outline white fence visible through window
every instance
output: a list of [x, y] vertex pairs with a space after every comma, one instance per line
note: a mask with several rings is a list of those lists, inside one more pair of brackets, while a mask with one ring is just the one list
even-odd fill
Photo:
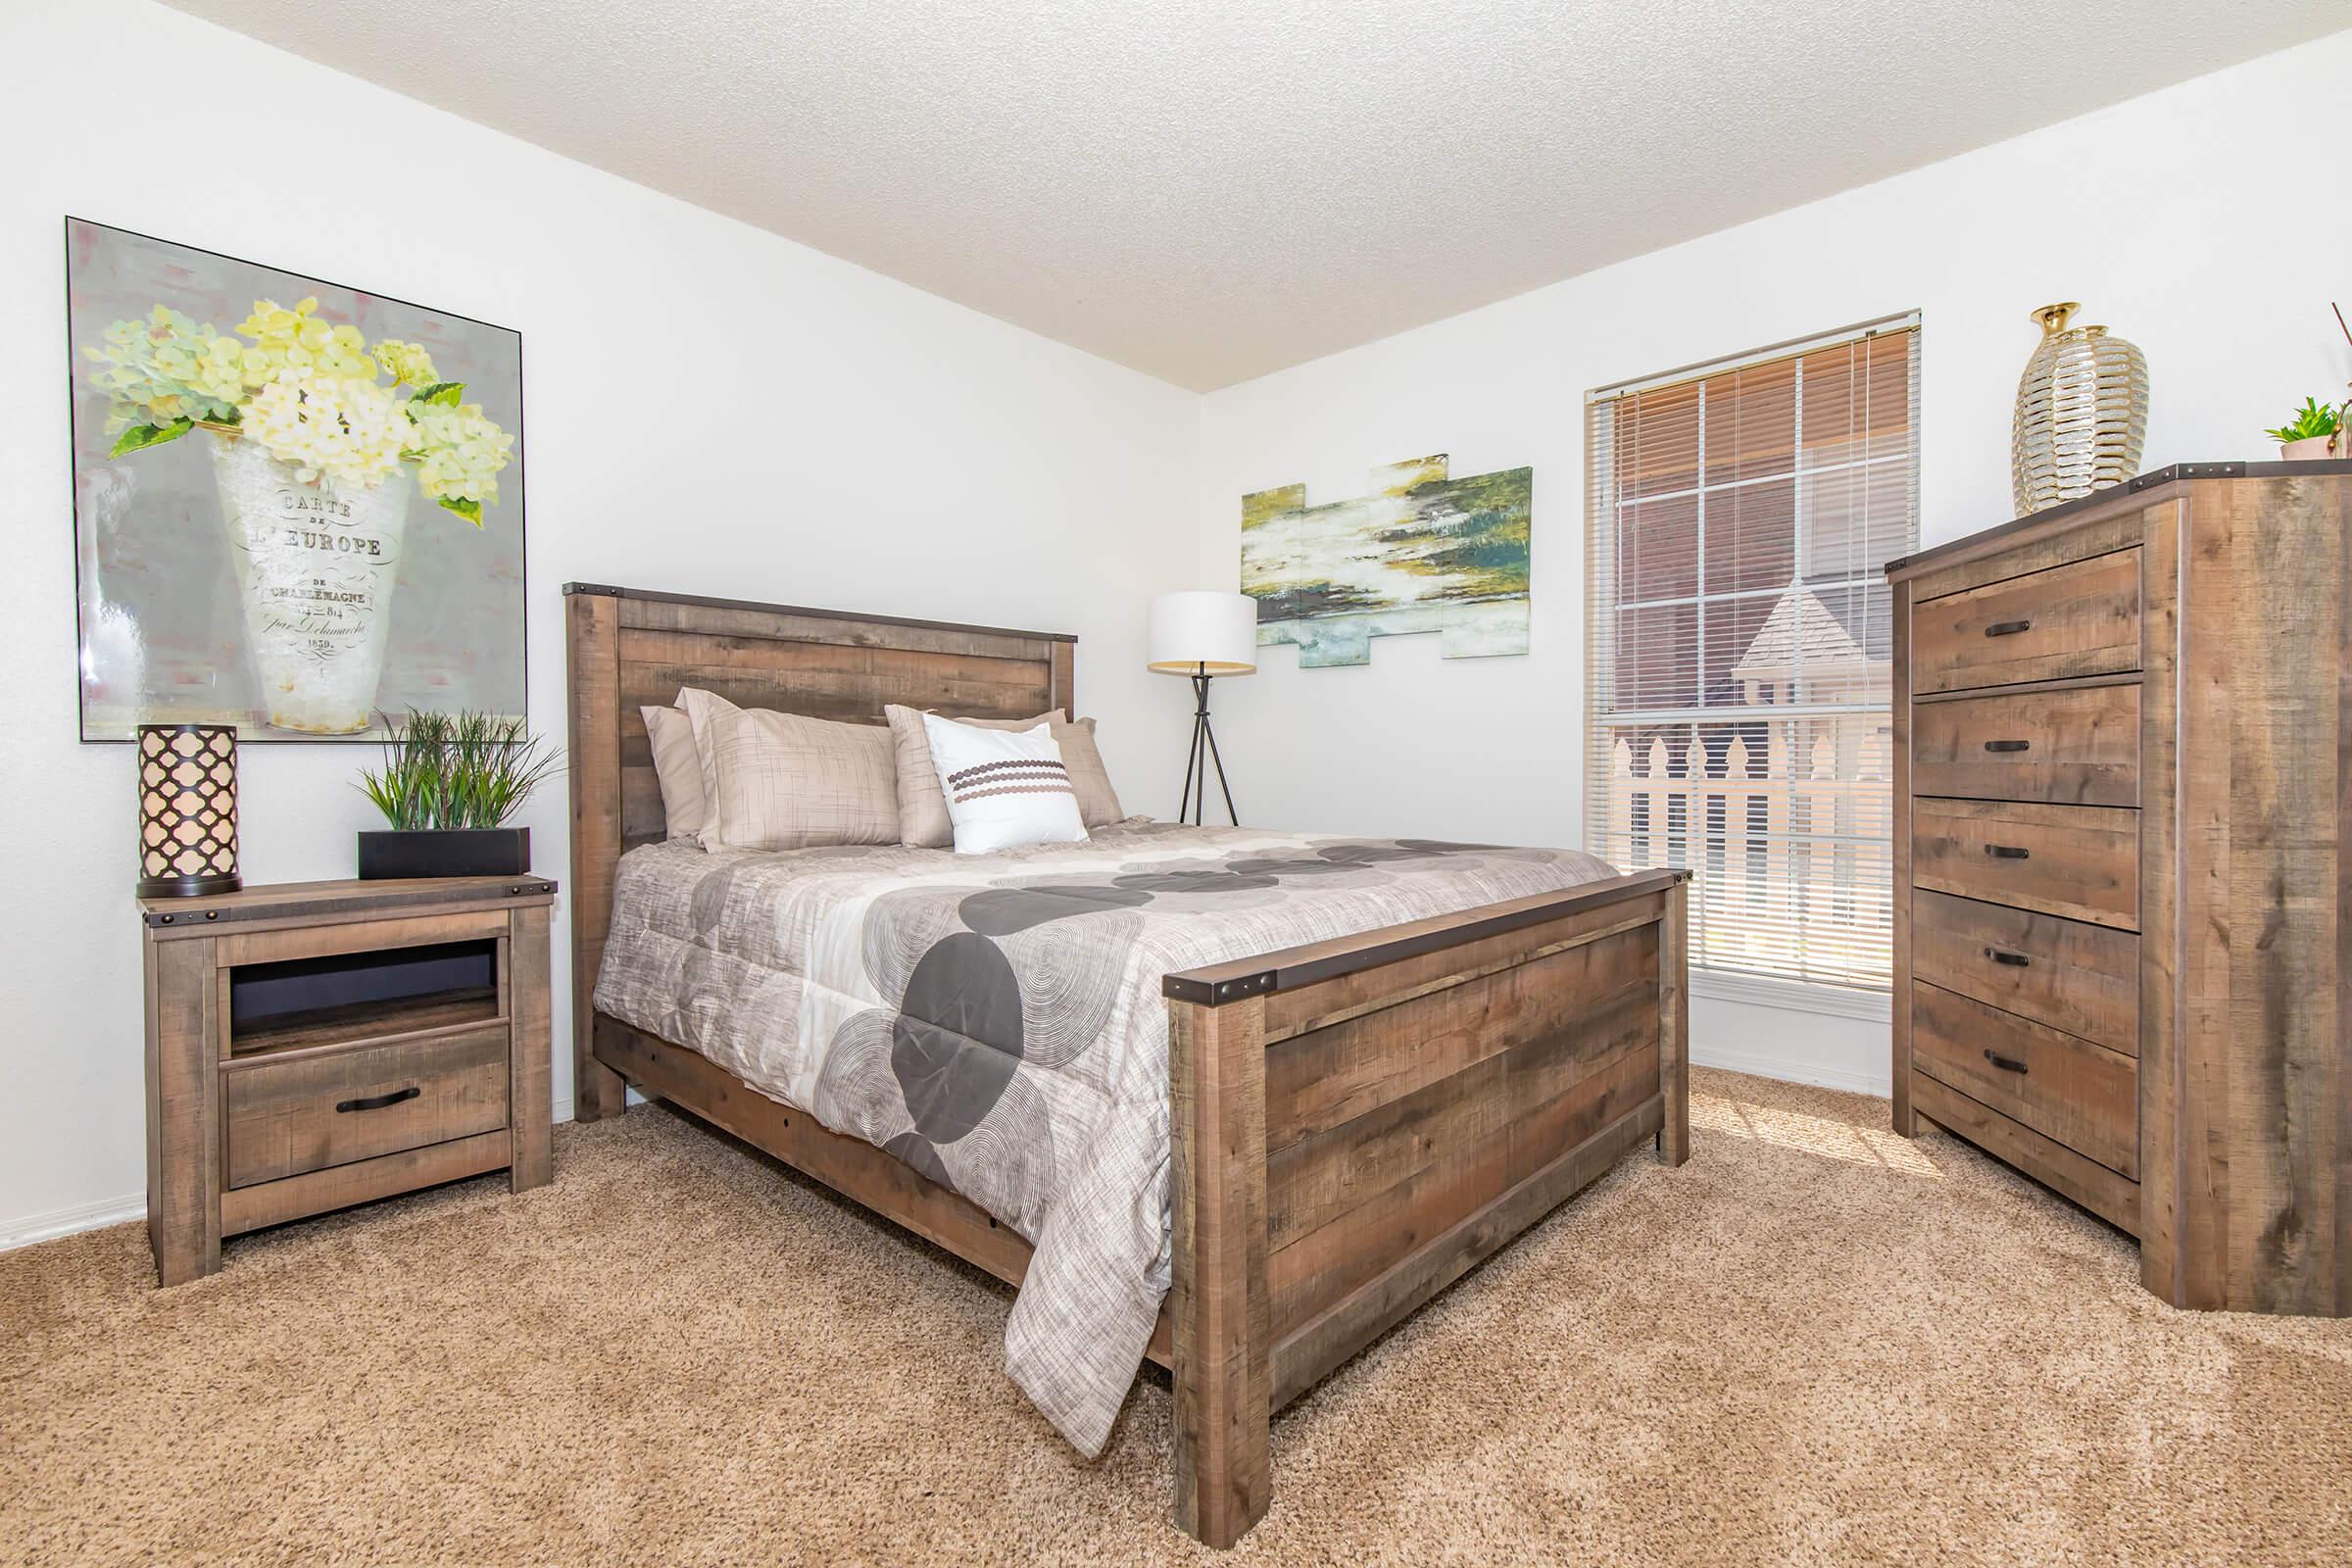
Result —
[[1661, 866], [1688, 866], [1699, 880], [1690, 938], [1692, 964], [1796, 980], [1882, 987], [1889, 983], [1890, 859], [1890, 737], [1882, 714], [1856, 714], [1689, 725], [1673, 738], [1649, 724], [1612, 736], [1607, 817], [1596, 852], [1627, 871]]

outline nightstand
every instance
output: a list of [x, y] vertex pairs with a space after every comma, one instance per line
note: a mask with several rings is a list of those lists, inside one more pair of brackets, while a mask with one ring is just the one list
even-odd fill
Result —
[[278, 884], [203, 898], [139, 900], [144, 943], [149, 1233], [160, 1281], [169, 1286], [217, 1271], [223, 1237], [506, 1167], [517, 1192], [546, 1183], [551, 1174], [549, 912], [557, 885], [527, 876]]

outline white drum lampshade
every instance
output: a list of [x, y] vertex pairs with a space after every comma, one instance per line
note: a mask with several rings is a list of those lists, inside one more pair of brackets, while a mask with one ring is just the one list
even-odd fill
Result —
[[1255, 667], [1256, 601], [1244, 593], [1210, 591], [1184, 591], [1160, 594], [1151, 602], [1148, 620], [1149, 668], [1161, 673], [1215, 676], [1252, 673]]

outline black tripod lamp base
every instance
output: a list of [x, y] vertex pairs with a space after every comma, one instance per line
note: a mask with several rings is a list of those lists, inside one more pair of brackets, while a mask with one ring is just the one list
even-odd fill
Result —
[[1177, 820], [1202, 825], [1206, 807], [1209, 768], [1213, 766], [1229, 823], [1238, 826], [1238, 818], [1215, 739], [1208, 707], [1208, 693], [1211, 676], [1198, 672], [1192, 676], [1197, 698], [1196, 718]]

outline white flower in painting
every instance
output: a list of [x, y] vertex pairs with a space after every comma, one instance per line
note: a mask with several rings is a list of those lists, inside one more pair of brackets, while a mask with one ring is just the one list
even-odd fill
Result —
[[295, 466], [303, 483], [325, 476], [341, 484], [366, 488], [378, 484], [394, 470], [412, 431], [401, 405], [388, 390], [369, 381], [324, 374], [287, 366], [255, 393], [240, 423], [244, 436], [259, 440], [272, 456]]

